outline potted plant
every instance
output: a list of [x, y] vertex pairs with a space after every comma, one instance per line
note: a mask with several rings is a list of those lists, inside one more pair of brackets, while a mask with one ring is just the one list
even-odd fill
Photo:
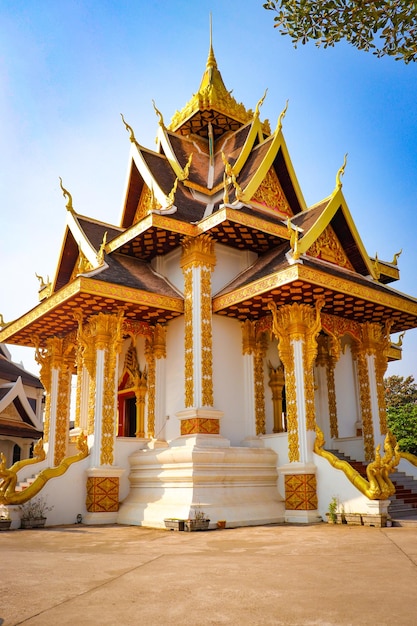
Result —
[[43, 496], [30, 500], [19, 507], [21, 514], [21, 528], [36, 528], [45, 526], [46, 518], [46, 513], [52, 510], [54, 506], [48, 506], [45, 498]]
[[350, 513], [346, 512], [345, 515], [346, 521], [348, 525], [362, 525], [362, 515], [359, 513]]
[[0, 507], [0, 531], [3, 530], [7, 530], [10, 528], [11, 524], [11, 520], [8, 508], [3, 504], [1, 504]]
[[328, 523], [333, 524], [335, 524], [337, 520], [337, 513], [338, 503], [337, 499], [334, 495], [330, 502], [328, 507], [328, 511], [326, 515], [328, 519]]
[[185, 527], [185, 521], [184, 519], [174, 518], [166, 518], [164, 519], [165, 527], [170, 530], [180, 531], [184, 531]]
[[193, 518], [186, 520], [185, 524], [188, 531], [207, 530], [210, 522], [210, 519], [207, 518], [204, 512], [198, 506], [194, 510], [194, 514]]

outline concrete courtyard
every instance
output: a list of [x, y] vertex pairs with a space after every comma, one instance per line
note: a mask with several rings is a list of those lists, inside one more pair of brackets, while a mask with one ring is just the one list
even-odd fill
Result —
[[334, 526], [323, 524], [308, 526], [269, 526], [188, 533], [123, 526], [92, 527], [80, 525], [0, 532], [0, 626], [62, 626], [113, 626], [252, 625], [353, 626], [414, 625], [417, 621], [417, 528], [385, 528]]

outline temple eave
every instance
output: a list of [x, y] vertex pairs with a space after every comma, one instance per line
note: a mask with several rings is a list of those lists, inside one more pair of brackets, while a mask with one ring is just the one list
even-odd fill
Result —
[[250, 318], [257, 319], [268, 314], [268, 302], [273, 299], [279, 307], [294, 301], [313, 305], [317, 298], [324, 297], [326, 301], [322, 311], [329, 314], [359, 322], [377, 322], [382, 324], [389, 319], [393, 322], [391, 332], [395, 333], [415, 327], [417, 323], [417, 302], [399, 293], [390, 293], [374, 284], [367, 286], [353, 283], [348, 277], [333, 276], [326, 272], [296, 264], [290, 267], [262, 278], [242, 287], [213, 299], [213, 312], [219, 314], [242, 319]]
[[162, 295], [83, 277], [80, 277], [41, 303], [29, 312], [0, 331], [0, 342], [34, 347], [34, 340], [38, 339], [41, 346], [45, 345], [48, 338], [55, 336], [63, 336], [77, 329], [77, 321], [73, 313], [78, 309], [87, 318], [101, 312], [115, 314], [123, 307], [125, 318], [132, 320], [138, 320], [150, 323], [164, 323], [183, 313], [184, 307], [182, 299]]

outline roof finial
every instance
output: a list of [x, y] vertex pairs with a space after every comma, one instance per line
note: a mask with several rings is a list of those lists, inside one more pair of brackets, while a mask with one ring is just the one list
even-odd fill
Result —
[[278, 132], [281, 130], [282, 126], [282, 122], [286, 114], [288, 107], [289, 101], [287, 98], [286, 103], [284, 108], [282, 111], [279, 116], [277, 126], [276, 132]]
[[156, 106], [155, 102], [152, 98], [153, 109], [154, 107], [155, 112], [159, 118], [159, 126], [164, 129], [166, 128], [164, 122], [162, 114], [158, 109]]
[[259, 117], [260, 109], [265, 100], [267, 94], [268, 88], [266, 88], [264, 94], [260, 100], [258, 102], [256, 106], [254, 114], [254, 118], [255, 118]]
[[343, 165], [340, 167], [337, 173], [336, 178], [336, 189], [338, 190], [342, 188], [341, 176], [343, 176], [345, 171], [345, 169], [347, 162], [347, 158], [348, 154], [346, 153], [344, 157]]
[[121, 117], [127, 131], [129, 132], [130, 136], [129, 138], [132, 143], [136, 143], [136, 139], [132, 127], [126, 122], [124, 117], [122, 113], [121, 112]]
[[59, 177], [61, 190], [63, 191], [63, 195], [67, 200], [66, 209], [70, 212], [72, 213], [73, 211], [72, 197], [71, 195], [63, 186], [61, 177]]
[[216, 67], [217, 63], [214, 54], [213, 46], [212, 31], [212, 14], [210, 11], [210, 29], [209, 34], [210, 32], [209, 47], [209, 53], [206, 66], [208, 68], [212, 67]]

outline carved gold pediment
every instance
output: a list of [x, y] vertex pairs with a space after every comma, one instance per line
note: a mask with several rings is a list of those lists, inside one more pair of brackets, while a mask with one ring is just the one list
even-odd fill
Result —
[[291, 210], [278, 178], [272, 167], [270, 169], [254, 195], [252, 199], [253, 201], [263, 205], [273, 211], [278, 211], [292, 217]]
[[345, 252], [334, 232], [333, 228], [329, 225], [321, 234], [307, 251], [307, 255], [317, 258], [319, 258], [344, 268], [354, 271], [354, 269]]

